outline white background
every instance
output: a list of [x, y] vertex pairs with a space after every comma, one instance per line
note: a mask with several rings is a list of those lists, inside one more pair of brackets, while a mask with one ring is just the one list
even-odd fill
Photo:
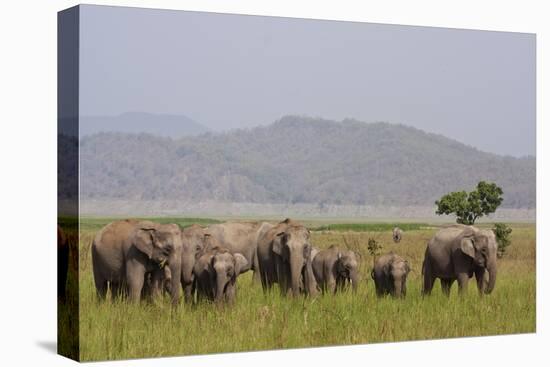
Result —
[[[17, 365], [61, 365], [74, 363], [55, 354], [56, 326], [55, 254], [56, 184], [56, 11], [78, 4], [73, 1], [50, 0], [34, 1], [12, 1], [2, 1], [0, 8], [0, 192], [1, 237], [0, 248], [0, 364], [4, 366]], [[94, 3], [191, 10], [404, 24], [537, 33], [537, 230], [537, 334], [506, 336], [311, 349], [155, 359], [103, 363], [99, 365], [175, 365], [198, 366], [223, 364], [248, 366], [303, 363], [340, 366], [344, 364], [375, 365], [419, 364], [445, 366], [456, 366], [466, 364], [492, 366], [513, 366], [542, 365], [548, 363], [549, 328], [548, 307], [549, 273], [542, 262], [549, 257], [548, 245], [548, 171], [542, 168], [548, 165], [549, 146], [544, 147], [542, 141], [549, 141], [547, 122], [549, 93], [548, 71], [543, 67], [550, 65], [549, 11], [544, 7], [545, 1], [386, 1], [376, 4], [342, 1], [220, 1], [98, 1]]]

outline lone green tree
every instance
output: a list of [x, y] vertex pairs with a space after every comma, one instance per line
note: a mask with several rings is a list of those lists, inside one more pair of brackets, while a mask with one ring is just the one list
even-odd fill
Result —
[[456, 215], [456, 219], [457, 223], [469, 225], [473, 225], [478, 218], [495, 212], [502, 202], [502, 198], [503, 190], [494, 183], [480, 181], [475, 190], [468, 193], [465, 191], [452, 192], [445, 195], [434, 203], [437, 205], [436, 214], [441, 215], [448, 215], [452, 214]]

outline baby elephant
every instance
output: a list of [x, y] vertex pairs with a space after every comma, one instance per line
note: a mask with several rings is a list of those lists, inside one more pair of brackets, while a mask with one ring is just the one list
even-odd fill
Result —
[[328, 291], [334, 293], [339, 289], [342, 290], [347, 283], [351, 283], [354, 293], [357, 289], [358, 281], [358, 259], [359, 255], [350, 250], [340, 250], [337, 246], [333, 245], [324, 250], [313, 250], [312, 253], [313, 258], [312, 263], [313, 272], [317, 283], [323, 293]]
[[394, 227], [392, 231], [392, 236], [393, 240], [395, 243], [399, 243], [401, 241], [402, 237], [402, 230], [398, 227]]
[[146, 275], [142, 292], [142, 299], [150, 301], [153, 299], [158, 297], [162, 294], [172, 295], [172, 277], [170, 268], [166, 266], [162, 267], [164, 268], [159, 268], [152, 272]]
[[384, 295], [389, 294], [395, 297], [404, 297], [406, 294], [406, 282], [407, 276], [410, 271], [410, 266], [406, 260], [394, 253], [390, 253], [381, 256], [376, 260], [374, 268], [371, 273], [371, 276], [375, 283], [377, 296], [381, 297]]
[[245, 268], [248, 262], [242, 254], [238, 253], [233, 254], [224, 248], [215, 247], [206, 250], [198, 257], [193, 270], [195, 276], [194, 283], [197, 294], [197, 299], [207, 299], [211, 301], [220, 302], [225, 301], [232, 304], [235, 300], [237, 276], [241, 273], [241, 269]]

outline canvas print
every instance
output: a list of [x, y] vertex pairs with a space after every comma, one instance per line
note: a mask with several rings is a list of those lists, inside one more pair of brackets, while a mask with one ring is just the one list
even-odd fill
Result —
[[531, 34], [119, 7], [81, 5], [58, 13], [58, 157], [58, 287], [59, 353], [77, 360], [89, 361], [392, 342], [535, 332], [536, 279], [535, 34]]

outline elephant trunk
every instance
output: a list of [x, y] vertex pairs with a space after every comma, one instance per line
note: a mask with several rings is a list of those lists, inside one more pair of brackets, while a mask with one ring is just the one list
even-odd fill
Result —
[[311, 261], [309, 258], [306, 262], [305, 268], [303, 272], [305, 287], [306, 291], [309, 296], [314, 297], [318, 294], [317, 287], [317, 283], [314, 275], [312, 266]]
[[302, 271], [304, 264], [304, 260], [301, 254], [292, 254], [290, 258], [290, 265], [291, 287], [293, 296], [298, 296], [300, 293], [300, 287], [301, 283]]
[[170, 282], [171, 298], [173, 305], [177, 305], [179, 301], [180, 295], [180, 291], [181, 287], [180, 286], [181, 266], [181, 262], [177, 259], [168, 265], [170, 270], [171, 276]]
[[397, 297], [401, 297], [402, 295], [402, 280], [400, 279], [395, 279], [394, 282], [394, 296]]
[[189, 285], [193, 283], [193, 269], [195, 264], [194, 257], [193, 259], [185, 257], [184, 258], [182, 262], [182, 283], [185, 285]]
[[215, 302], [221, 302], [224, 300], [225, 290], [226, 285], [228, 281], [227, 275], [224, 273], [217, 273], [216, 280]]
[[487, 269], [489, 276], [488, 284], [486, 289], [485, 292], [486, 294], [490, 294], [493, 290], [495, 286], [496, 282], [497, 270], [496, 262], [496, 258], [495, 258], [488, 263]]

